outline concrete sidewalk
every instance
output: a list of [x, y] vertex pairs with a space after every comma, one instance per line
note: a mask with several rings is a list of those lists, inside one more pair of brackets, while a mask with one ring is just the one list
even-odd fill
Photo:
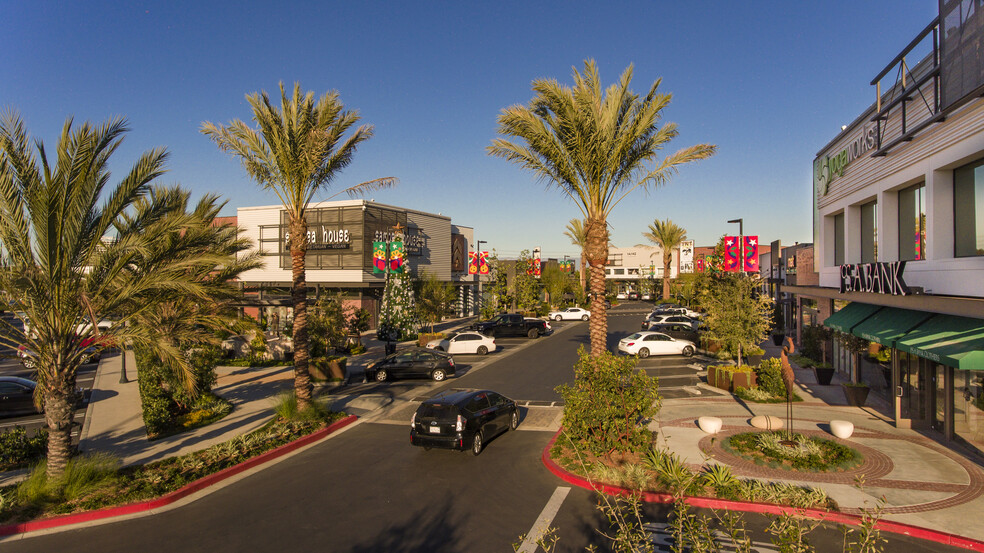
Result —
[[[885, 498], [885, 519], [928, 528], [984, 541], [984, 519], [967, 514], [980, 512], [984, 507], [984, 469], [961, 454], [945, 447], [918, 431], [896, 428], [885, 401], [870, 395], [866, 407], [848, 407], [837, 377], [828, 387], [817, 384], [813, 371], [796, 368], [797, 391], [804, 401], [792, 404], [794, 431], [843, 443], [859, 451], [865, 458], [860, 466], [839, 472], [817, 473], [786, 471], [752, 463], [731, 454], [720, 446], [729, 435], [756, 430], [748, 422], [755, 415], [772, 415], [786, 421], [786, 404], [761, 404], [742, 401], [733, 396], [699, 397], [664, 400], [658, 419], [650, 428], [659, 432], [660, 442], [694, 468], [707, 464], [726, 464], [736, 476], [824, 488], [844, 512], [859, 513], [861, 508], [873, 508], [880, 496]], [[719, 434], [709, 436], [697, 427], [696, 418], [707, 415], [721, 418], [724, 426]], [[854, 435], [842, 441], [830, 434], [830, 420], [845, 420], [854, 424]], [[768, 356], [778, 356], [780, 349], [770, 343], [762, 345]], [[855, 477], [864, 475], [865, 487], [862, 492], [854, 486]]]

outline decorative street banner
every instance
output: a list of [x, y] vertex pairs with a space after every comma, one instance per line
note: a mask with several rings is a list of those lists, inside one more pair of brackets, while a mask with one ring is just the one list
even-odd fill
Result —
[[727, 272], [737, 272], [741, 266], [740, 245], [739, 237], [733, 236], [725, 236], [725, 249], [723, 263], [724, 263], [723, 270]]
[[710, 273], [713, 274], [719, 273], [723, 271], [723, 258], [720, 256], [714, 254], [706, 255], [705, 262], [705, 270]]
[[403, 241], [394, 241], [390, 243], [389, 268], [390, 273], [404, 273], [404, 263], [405, 253]]
[[373, 256], [372, 258], [373, 274], [386, 273], [386, 258], [387, 242], [381, 241], [373, 241]]
[[468, 274], [470, 275], [479, 274], [479, 256], [478, 252], [468, 252], [469, 263], [468, 264]]
[[744, 262], [743, 267], [745, 272], [759, 272], [759, 259], [758, 236], [743, 236], [744, 246]]
[[695, 268], [696, 272], [701, 273], [705, 272], [705, 262], [704, 255], [702, 254], [698, 256], [695, 262]]
[[490, 274], [490, 266], [488, 261], [489, 257], [489, 251], [484, 251], [479, 253], [478, 268], [478, 274], [482, 275], [486, 275]]
[[691, 240], [689, 241], [685, 241], [680, 243], [679, 268], [679, 273], [694, 273], [694, 250], [695, 242]]
[[541, 274], [541, 259], [540, 255], [541, 249], [537, 247], [533, 249], [533, 255], [530, 261], [530, 266], [528, 269], [528, 273], [536, 278], [540, 278]]

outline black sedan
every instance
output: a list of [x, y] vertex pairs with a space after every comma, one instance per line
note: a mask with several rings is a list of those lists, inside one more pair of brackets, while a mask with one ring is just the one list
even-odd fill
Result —
[[492, 390], [451, 389], [441, 393], [423, 402], [411, 418], [410, 444], [428, 449], [434, 447], [458, 450], [471, 450], [474, 455], [480, 454], [486, 442], [506, 430], [515, 430], [519, 425], [520, 413], [514, 401]]
[[41, 411], [34, 405], [34, 393], [37, 383], [31, 380], [25, 378], [9, 376], [0, 376], [0, 415], [4, 416], [9, 415], [31, 413], [36, 413]]
[[365, 372], [366, 379], [382, 382], [392, 378], [406, 378], [410, 377], [429, 378], [435, 381], [442, 381], [455, 374], [455, 364], [451, 355], [439, 351], [421, 348], [409, 348], [389, 355], [368, 367]]

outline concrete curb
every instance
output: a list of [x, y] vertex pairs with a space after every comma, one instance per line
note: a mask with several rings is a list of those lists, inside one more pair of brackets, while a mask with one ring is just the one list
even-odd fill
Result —
[[327, 427], [249, 459], [239, 464], [222, 470], [187, 484], [179, 489], [157, 498], [125, 505], [31, 521], [0, 526], [0, 537], [8, 536], [134, 514], [154, 510], [174, 503], [194, 493], [273, 460], [318, 441], [356, 421], [357, 417], [351, 415]]
[[[683, 496], [686, 503], [695, 507], [778, 515], [789, 514], [817, 520], [855, 526], [859, 526], [862, 520], [861, 516], [815, 509], [803, 509], [787, 506], [701, 497]], [[962, 548], [972, 551], [984, 552], [984, 542], [962, 536], [892, 521], [880, 520], [876, 526], [879, 530]], [[584, 478], [569, 472], [553, 461], [550, 456], [550, 452], [557, 438], [561, 434], [562, 428], [554, 436], [543, 450], [541, 458], [546, 468], [563, 481], [582, 488], [610, 495], [629, 496], [637, 494], [637, 491], [605, 484], [593, 484]], [[668, 504], [673, 502], [673, 495], [665, 493], [642, 492], [640, 497], [643, 502]]]

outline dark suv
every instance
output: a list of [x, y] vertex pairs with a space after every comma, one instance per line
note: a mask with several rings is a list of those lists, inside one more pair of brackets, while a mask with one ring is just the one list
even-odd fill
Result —
[[694, 324], [690, 323], [676, 322], [662, 322], [649, 325], [648, 330], [664, 333], [674, 338], [682, 339], [690, 341], [696, 344], [700, 344], [700, 336], [696, 329]]
[[417, 377], [430, 378], [436, 381], [442, 381], [455, 374], [455, 364], [451, 355], [439, 351], [421, 348], [408, 348], [389, 355], [368, 367], [365, 372], [366, 379], [382, 382], [391, 378]]
[[474, 455], [480, 454], [486, 441], [509, 429], [516, 429], [520, 419], [518, 407], [514, 401], [493, 391], [486, 390], [450, 389], [421, 403], [411, 420], [410, 444], [428, 449], [435, 447], [459, 450], [471, 450]]

